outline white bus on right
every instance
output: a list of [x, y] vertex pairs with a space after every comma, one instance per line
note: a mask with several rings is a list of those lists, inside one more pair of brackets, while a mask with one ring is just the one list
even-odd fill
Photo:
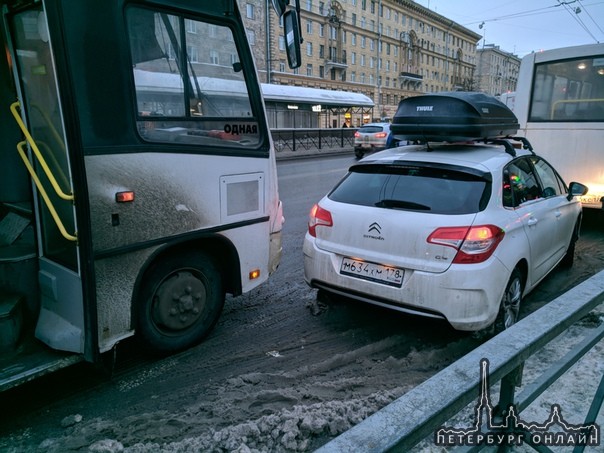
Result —
[[584, 207], [600, 209], [604, 208], [604, 43], [534, 52], [524, 57], [521, 63], [515, 99], [514, 112], [518, 118], [520, 126], [519, 135], [524, 135], [536, 150], [561, 172], [562, 178], [568, 183], [575, 180], [589, 186], [589, 192], [581, 198]]

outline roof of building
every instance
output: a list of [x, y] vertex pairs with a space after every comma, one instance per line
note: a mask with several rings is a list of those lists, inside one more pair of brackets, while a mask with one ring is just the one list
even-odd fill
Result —
[[338, 106], [342, 107], [346, 106], [369, 107], [374, 107], [374, 102], [368, 96], [358, 93], [303, 87], [282, 85], [266, 84], [262, 84], [262, 90], [266, 101], [293, 102], [315, 104], [319, 104], [325, 106]]

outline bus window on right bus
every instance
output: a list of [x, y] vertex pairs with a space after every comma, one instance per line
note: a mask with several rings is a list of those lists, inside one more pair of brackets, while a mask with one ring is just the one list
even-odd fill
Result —
[[530, 107], [529, 121], [549, 121], [553, 122], [576, 121], [604, 121], [604, 55], [594, 57], [582, 58], [540, 64], [536, 65], [532, 91], [533, 95]]

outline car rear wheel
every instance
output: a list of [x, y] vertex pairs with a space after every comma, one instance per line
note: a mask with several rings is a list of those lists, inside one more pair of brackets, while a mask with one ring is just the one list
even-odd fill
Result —
[[494, 325], [494, 334], [497, 334], [510, 327], [518, 321], [522, 299], [523, 287], [523, 279], [522, 274], [517, 267], [512, 273], [508, 282], [500, 305], [499, 312]]
[[364, 152], [360, 150], [355, 150], [355, 155], [357, 159], [362, 159], [364, 156]]

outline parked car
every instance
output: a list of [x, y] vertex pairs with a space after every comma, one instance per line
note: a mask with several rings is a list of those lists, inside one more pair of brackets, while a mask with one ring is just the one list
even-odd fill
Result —
[[355, 132], [354, 139], [354, 148], [355, 156], [360, 159], [365, 155], [365, 153], [384, 150], [395, 146], [394, 138], [390, 127], [390, 123], [369, 123], [362, 126]]
[[[303, 246], [305, 280], [313, 288], [400, 311], [446, 320], [458, 331], [500, 331], [516, 322], [523, 297], [559, 264], [572, 265], [576, 241], [579, 237], [582, 210], [579, 198], [588, 188], [574, 181], [568, 187], [556, 170], [544, 159], [533, 152], [527, 140], [496, 137], [491, 143], [471, 142], [448, 143], [442, 133], [442, 119], [433, 121], [435, 128], [432, 137], [425, 122], [419, 120], [426, 143], [388, 150], [369, 156], [352, 166], [346, 176], [312, 208]], [[464, 131], [458, 125], [450, 128], [455, 139], [480, 134], [474, 130]], [[440, 104], [427, 96], [428, 100], [417, 100], [435, 111]], [[493, 111], [495, 107], [477, 102], [477, 111]], [[442, 104], [452, 106], [452, 99], [444, 99]], [[516, 149], [515, 143], [530, 149]], [[489, 123], [486, 129], [500, 127]], [[409, 130], [404, 124], [399, 130]]]

